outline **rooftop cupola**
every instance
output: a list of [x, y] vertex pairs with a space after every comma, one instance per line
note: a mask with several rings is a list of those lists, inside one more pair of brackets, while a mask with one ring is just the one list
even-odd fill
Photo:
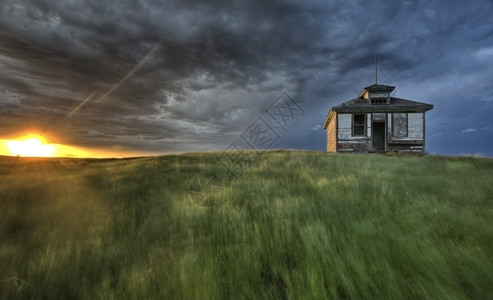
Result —
[[375, 84], [364, 88], [362, 92], [360, 93], [359, 98], [365, 99], [368, 103], [369, 104], [390, 104], [390, 96], [391, 92], [396, 88], [392, 86], [383, 85], [379, 84]]

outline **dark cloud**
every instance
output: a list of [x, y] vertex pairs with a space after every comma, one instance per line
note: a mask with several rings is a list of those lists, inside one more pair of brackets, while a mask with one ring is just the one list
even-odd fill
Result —
[[[324, 130], [315, 126], [322, 123], [330, 107], [352, 98], [373, 81], [373, 54], [379, 54], [379, 82], [395, 85], [400, 97], [432, 103], [436, 107], [427, 118], [428, 145], [434, 152], [452, 153], [452, 139], [444, 139], [449, 134], [460, 138], [464, 129], [485, 127], [493, 110], [492, 90], [493, 26], [490, 19], [493, 10], [490, 1], [476, 1], [465, 4], [461, 1], [285, 1], [152, 1], [126, 0], [99, 1], [5, 0], [0, 3], [0, 135], [5, 136], [28, 130], [43, 130], [66, 144], [107, 149], [132, 149], [136, 151], [171, 152], [225, 149], [284, 90], [296, 98], [307, 113], [279, 142], [279, 147], [324, 150]], [[477, 144], [483, 154], [493, 156], [492, 142], [484, 142], [492, 133], [485, 130], [476, 136], [482, 141], [468, 143], [471, 153]], [[465, 106], [470, 115], [462, 119]], [[450, 119], [454, 126], [443, 124]]]

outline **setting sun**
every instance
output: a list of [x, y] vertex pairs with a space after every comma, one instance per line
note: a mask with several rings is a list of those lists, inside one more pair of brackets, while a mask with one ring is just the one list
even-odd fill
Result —
[[49, 157], [53, 156], [55, 149], [53, 145], [49, 144], [47, 145], [43, 144], [41, 140], [37, 138], [28, 138], [30, 139], [19, 141], [8, 141], [7, 144], [9, 150], [13, 155], [17, 155], [25, 157]]
[[115, 145], [105, 148], [93, 148], [83, 147], [63, 143], [63, 139], [56, 137], [34, 133], [28, 133], [23, 132], [14, 134], [5, 139], [0, 138], [0, 156], [39, 157], [54, 157], [77, 158], [109, 158], [130, 157], [150, 155], [156, 155], [156, 153], [134, 151], [130, 148], [126, 148], [120, 145]]

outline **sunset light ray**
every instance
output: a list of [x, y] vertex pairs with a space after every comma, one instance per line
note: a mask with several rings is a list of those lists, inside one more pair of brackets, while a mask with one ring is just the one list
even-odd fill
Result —
[[97, 91], [94, 91], [85, 99], [75, 108], [69, 113], [67, 117], [70, 117], [75, 113], [85, 104], [95, 95]]
[[137, 71], [141, 68], [141, 67], [152, 55], [159, 47], [161, 43], [157, 43], [139, 62], [134, 68], [130, 71], [117, 83], [108, 91], [96, 101], [101, 102], [118, 88], [126, 81]]

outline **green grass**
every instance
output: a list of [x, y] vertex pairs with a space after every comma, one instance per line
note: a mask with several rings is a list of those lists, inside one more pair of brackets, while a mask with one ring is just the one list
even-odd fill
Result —
[[0, 298], [65, 299], [364, 299], [493, 299], [493, 160], [480, 158], [421, 156], [343, 155], [309, 152], [270, 151], [258, 154], [246, 153], [241, 165], [228, 169], [219, 163], [225, 154], [213, 153], [116, 160], [0, 158]]

